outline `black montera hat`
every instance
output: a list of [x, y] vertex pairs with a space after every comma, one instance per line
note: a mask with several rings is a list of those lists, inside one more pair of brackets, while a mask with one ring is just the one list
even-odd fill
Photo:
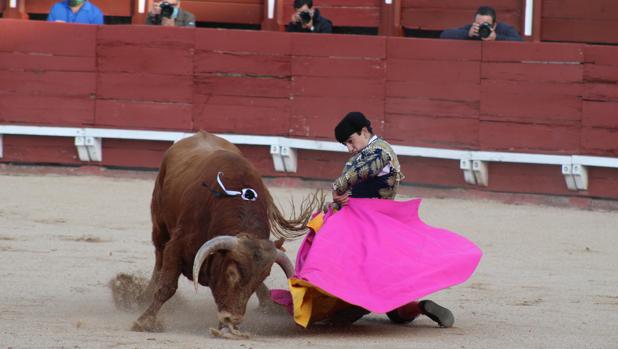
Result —
[[363, 127], [371, 127], [371, 122], [360, 112], [349, 112], [339, 123], [335, 129], [335, 137], [337, 141], [341, 143], [345, 143], [348, 138], [354, 133], [361, 131]]

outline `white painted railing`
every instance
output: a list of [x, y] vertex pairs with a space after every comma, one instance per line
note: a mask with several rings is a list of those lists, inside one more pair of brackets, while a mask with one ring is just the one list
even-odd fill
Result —
[[[400, 156], [407, 156], [458, 160], [466, 182], [472, 184], [487, 186], [489, 182], [488, 164], [492, 162], [502, 162], [553, 165], [561, 166], [561, 171], [570, 190], [587, 190], [588, 186], [587, 167], [601, 167], [618, 168], [618, 158], [575, 155], [556, 155], [504, 152], [472, 151], [393, 145], [395, 152]], [[55, 127], [19, 125], [0, 125], [0, 158], [3, 158], [3, 148], [2, 135], [17, 135], [63, 137], [73, 137], [79, 159], [85, 162], [101, 162], [103, 157], [102, 142], [104, 138], [120, 139], [166, 141], [174, 142], [194, 134], [184, 132], [91, 128]], [[275, 170], [282, 172], [297, 172], [297, 149], [337, 152], [346, 152], [346, 147], [336, 142], [323, 141], [273, 136], [226, 134], [216, 134], [234, 144], [269, 146]]]

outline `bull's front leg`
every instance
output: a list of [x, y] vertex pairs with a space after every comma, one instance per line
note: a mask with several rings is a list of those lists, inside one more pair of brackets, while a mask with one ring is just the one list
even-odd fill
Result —
[[174, 241], [170, 241], [166, 246], [163, 255], [163, 260], [162, 267], [159, 274], [152, 301], [150, 305], [138, 319], [134, 323], [132, 327], [132, 331], [163, 332], [163, 327], [156, 317], [162, 305], [174, 295], [178, 286], [178, 279], [181, 273], [180, 266], [181, 266], [180, 259], [181, 254], [179, 249], [180, 245]]

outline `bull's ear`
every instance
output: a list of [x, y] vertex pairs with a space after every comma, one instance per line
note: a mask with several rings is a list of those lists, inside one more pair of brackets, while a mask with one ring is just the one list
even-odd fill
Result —
[[240, 281], [240, 273], [235, 263], [233, 263], [228, 265], [225, 275], [229, 284], [238, 284]]

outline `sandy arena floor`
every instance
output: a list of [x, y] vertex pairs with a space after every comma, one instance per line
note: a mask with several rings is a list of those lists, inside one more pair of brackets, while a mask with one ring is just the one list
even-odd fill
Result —
[[[618, 348], [618, 213], [526, 205], [509, 205], [485, 200], [426, 199], [421, 209], [422, 217], [427, 223], [459, 232], [477, 243], [485, 254], [477, 271], [467, 283], [435, 294], [431, 298], [452, 309], [456, 319], [454, 328], [439, 329], [427, 318], [416, 319], [411, 325], [393, 326], [383, 314], [371, 314], [350, 328], [336, 329], [320, 326], [307, 330], [297, 327], [287, 315], [264, 315], [257, 311], [257, 299], [251, 299], [243, 329], [253, 334], [250, 340], [227, 340], [211, 338], [207, 327], [216, 326], [215, 308], [208, 289], [202, 287], [196, 295], [189, 281], [181, 276], [178, 301], [164, 306], [161, 316], [166, 328], [165, 333], [136, 333], [128, 330], [140, 313], [120, 311], [114, 307], [107, 283], [120, 271], [149, 277], [154, 261], [153, 247], [150, 242], [149, 204], [153, 179], [110, 178], [94, 176], [38, 175], [0, 175], [0, 348], [290, 348]], [[285, 203], [291, 195], [297, 201], [310, 190], [287, 188], [271, 188], [275, 197]], [[275, 269], [268, 281], [269, 287], [285, 287], [284, 274]], [[289, 256], [294, 257], [300, 241], [286, 244]]]

